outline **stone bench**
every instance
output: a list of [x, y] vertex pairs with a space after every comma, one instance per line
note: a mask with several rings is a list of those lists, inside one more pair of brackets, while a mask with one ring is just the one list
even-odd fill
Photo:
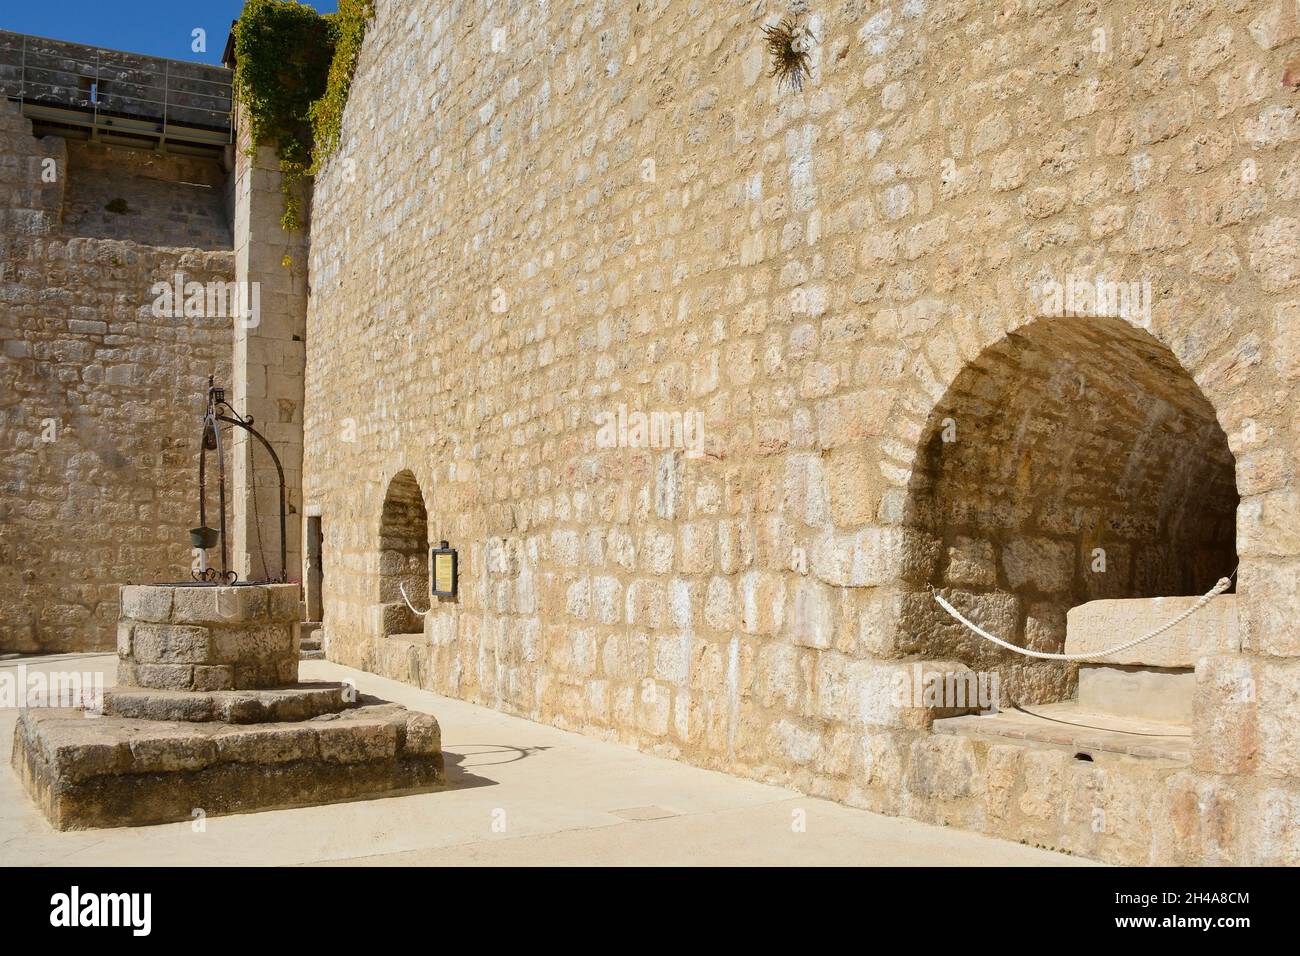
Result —
[[[1187, 724], [1191, 719], [1195, 683], [1194, 668], [1199, 657], [1232, 653], [1240, 651], [1237, 605], [1235, 594], [1223, 594], [1171, 629], [1146, 642], [1107, 657], [1080, 664], [1078, 703], [1082, 710], [1119, 716]], [[1131, 640], [1166, 624], [1196, 603], [1199, 596], [1091, 601], [1070, 609], [1067, 615], [1066, 654], [1095, 652]]]

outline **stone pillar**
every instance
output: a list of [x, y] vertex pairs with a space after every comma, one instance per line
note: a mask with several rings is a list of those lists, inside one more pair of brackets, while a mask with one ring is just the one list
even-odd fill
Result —
[[[286, 516], [287, 571], [290, 581], [302, 580], [301, 531], [303, 420], [308, 238], [306, 228], [289, 233], [280, 225], [285, 205], [276, 151], [264, 146], [249, 154], [249, 125], [241, 112], [238, 128], [233, 205], [233, 226], [237, 281], [257, 290], [260, 307], [256, 316], [235, 323], [232, 379], [228, 395], [235, 409], [254, 418], [254, 424], [275, 448], [284, 469], [287, 489]], [[232, 446], [231, 566], [244, 578], [256, 580], [279, 573], [278, 481], [274, 465], [259, 443], [240, 428], [230, 430]], [[304, 217], [310, 196], [303, 196]]]

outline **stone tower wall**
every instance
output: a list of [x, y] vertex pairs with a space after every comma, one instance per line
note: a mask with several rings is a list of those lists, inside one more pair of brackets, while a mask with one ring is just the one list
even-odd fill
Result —
[[[304, 506], [322, 514], [328, 656], [560, 726], [866, 806], [1130, 862], [1300, 861], [1296, 702], [1300, 679], [1300, 497], [1295, 478], [1300, 340], [1300, 122], [1294, 85], [1298, 30], [1291, 2], [999, 0], [810, 3], [814, 75], [801, 91], [780, 90], [768, 71], [762, 31], [787, 5], [675, 0], [536, 4], [379, 0], [348, 105], [340, 150], [315, 184], [307, 335]], [[1235, 547], [1245, 643], [1240, 653], [1200, 661], [1193, 764], [1093, 763], [940, 735], [889, 697], [897, 671], [915, 661], [997, 667], [1029, 701], [1069, 695], [1073, 671], [972, 658], [968, 639], [934, 616], [926, 584], [951, 587], [968, 614], [1014, 639], [1059, 648], [1065, 606], [1087, 597], [1199, 592], [1230, 571]], [[427, 506], [429, 539], [460, 548], [460, 597], [436, 603], [421, 640], [384, 636], [380, 520], [390, 481], [403, 469], [415, 474]], [[702, 445], [626, 447], [609, 419], [640, 411], [703, 421]], [[1050, 287], [1103, 279], [1135, 293], [1124, 315], [1060, 316], [1087, 301], [1053, 304]], [[1115, 584], [1085, 578], [1080, 551], [1110, 545]], [[960, 460], [934, 444], [951, 418]]]

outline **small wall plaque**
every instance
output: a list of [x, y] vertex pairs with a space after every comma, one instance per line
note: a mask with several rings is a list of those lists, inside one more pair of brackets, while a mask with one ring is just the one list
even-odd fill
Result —
[[447, 541], [443, 540], [437, 548], [431, 549], [431, 589], [434, 596], [446, 598], [455, 598], [457, 590], [457, 572], [458, 568], [457, 551], [449, 547]]

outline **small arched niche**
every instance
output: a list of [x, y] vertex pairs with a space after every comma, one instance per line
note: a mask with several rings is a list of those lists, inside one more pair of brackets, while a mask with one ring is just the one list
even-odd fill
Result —
[[430, 588], [428, 525], [427, 514], [419, 484], [411, 470], [402, 470], [393, 477], [388, 486], [382, 508], [379, 533], [379, 557], [378, 600], [382, 606], [383, 630], [386, 635], [419, 632], [422, 628], [421, 618], [411, 611], [402, 591], [416, 607], [426, 607]]

